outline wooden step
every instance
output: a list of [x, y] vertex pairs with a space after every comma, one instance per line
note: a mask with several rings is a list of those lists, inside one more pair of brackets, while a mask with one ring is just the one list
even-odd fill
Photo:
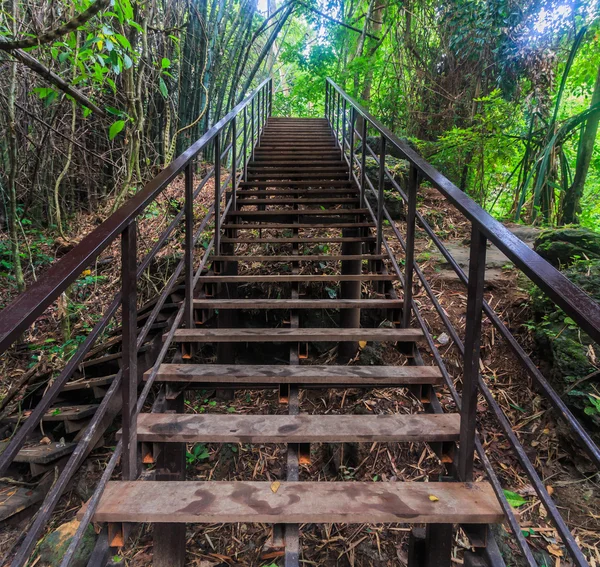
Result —
[[222, 243], [234, 243], [257, 244], [263, 244], [267, 243], [272, 244], [298, 243], [300, 244], [323, 243], [366, 242], [375, 242], [377, 237], [364, 236], [366, 237], [328, 237], [314, 236], [309, 238], [292, 237], [272, 238], [268, 237], [260, 238], [245, 238], [241, 237], [237, 238], [224, 237], [220, 238]]
[[311, 167], [339, 166], [344, 164], [344, 163], [339, 156], [337, 159], [329, 158], [321, 160], [317, 162], [313, 159], [309, 158], [301, 160], [297, 159], [292, 161], [283, 159], [275, 159], [268, 161], [262, 160], [258, 161], [251, 160], [248, 165], [249, 169], [254, 169], [258, 167], [262, 168], [289, 167]]
[[175, 342], [196, 343], [262, 342], [327, 342], [350, 341], [399, 342], [411, 342], [420, 339], [423, 335], [422, 331], [417, 329], [403, 329], [381, 328], [374, 329], [350, 328], [252, 328], [197, 328], [195, 329], [177, 329], [174, 336]]
[[287, 186], [308, 187], [345, 187], [352, 186], [352, 182], [349, 180], [324, 180], [306, 181], [302, 180], [294, 181], [285, 181], [254, 181], [242, 182], [239, 184], [241, 188], [247, 187], [283, 187]]
[[283, 205], [293, 205], [297, 204], [308, 205], [331, 205], [354, 204], [359, 203], [359, 198], [345, 198], [341, 197], [327, 198], [315, 198], [301, 197], [294, 199], [289, 199], [271, 198], [263, 199], [254, 197], [252, 198], [239, 198], [237, 201], [238, 206], [247, 206], [266, 205], [270, 206]]
[[501, 522], [504, 517], [490, 483], [416, 482], [283, 482], [277, 484], [264, 482], [173, 481], [111, 481], [107, 485], [93, 518], [93, 522], [175, 523], [407, 523], [485, 524]]
[[[266, 386], [273, 388], [281, 384], [297, 384], [301, 388], [345, 387], [374, 388], [381, 387], [398, 387], [415, 384], [427, 384], [436, 385], [442, 383], [442, 374], [436, 366], [369, 366], [347, 365], [231, 365], [209, 364], [202, 365], [190, 364], [161, 364], [156, 378], [157, 382], [176, 382], [188, 384], [221, 384], [232, 383], [239, 387], [243, 386], [247, 387]], [[147, 371], [143, 378], [147, 380], [151, 371]]]
[[384, 254], [361, 254], [359, 255], [295, 255], [253, 255], [249, 256], [237, 255], [216, 255], [211, 258], [214, 261], [243, 262], [283, 262], [287, 263], [296, 262], [337, 262], [347, 260], [361, 260], [365, 261], [374, 260], [382, 260], [387, 258], [388, 256]]
[[271, 173], [259, 173], [249, 172], [250, 181], [265, 179], [266, 180], [287, 180], [296, 179], [300, 180], [319, 179], [348, 179], [348, 172], [341, 170], [339, 171], [330, 172], [310, 173], [298, 172], [294, 173], [275, 171]]
[[141, 413], [138, 417], [137, 433], [139, 441], [148, 442], [229, 443], [335, 443], [368, 442], [446, 442], [458, 441], [460, 432], [460, 414], [344, 415], [260, 415], [178, 414]]
[[238, 217], [243, 216], [258, 216], [262, 215], [273, 216], [282, 216], [286, 215], [295, 216], [302, 215], [311, 216], [350, 215], [354, 216], [359, 215], [364, 215], [368, 213], [368, 209], [353, 208], [351, 209], [328, 209], [330, 210], [314, 209], [286, 210], [256, 211], [234, 211], [229, 213], [229, 216], [234, 216]]
[[348, 168], [341, 162], [336, 162], [337, 165], [322, 166], [309, 168], [295, 165], [283, 166], [274, 166], [262, 163], [248, 166], [248, 172], [252, 174], [256, 171], [266, 173], [273, 172], [278, 174], [293, 173], [304, 173], [309, 172], [315, 175], [325, 173], [343, 173], [348, 174]]
[[351, 194], [358, 194], [358, 189], [355, 187], [349, 187], [344, 189], [340, 188], [306, 189], [293, 188], [279, 189], [245, 189], [237, 191], [237, 198], [241, 199], [258, 196], [262, 197], [277, 196], [295, 196], [308, 195], [313, 196], [336, 195], [345, 196]]
[[204, 276], [200, 279], [200, 283], [235, 283], [239, 284], [254, 283], [273, 283], [296, 282], [316, 282], [363, 281], [397, 281], [399, 276], [390, 274], [291, 274], [287, 273], [285, 274], [255, 275], [216, 275]]
[[319, 223], [307, 223], [303, 224], [281, 223], [272, 224], [274, 223], [253, 224], [249, 223], [243, 224], [227, 223], [220, 226], [224, 230], [228, 229], [249, 230], [273, 230], [314, 229], [323, 228], [327, 229], [346, 228], [374, 228], [376, 227], [375, 223], [362, 222], [360, 223], [325, 223], [321, 222]]
[[248, 310], [259, 309], [347, 309], [351, 308], [370, 309], [398, 309], [403, 307], [403, 300], [373, 299], [300, 299], [296, 300], [288, 299], [195, 299], [193, 303], [195, 308], [210, 309], [244, 309]]

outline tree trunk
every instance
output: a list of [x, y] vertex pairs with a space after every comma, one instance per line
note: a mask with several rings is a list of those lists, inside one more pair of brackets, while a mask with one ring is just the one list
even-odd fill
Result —
[[[9, 168], [8, 182], [9, 204], [9, 233], [11, 242], [11, 246], [13, 267], [16, 283], [19, 291], [23, 291], [25, 287], [24, 279], [20, 255], [20, 250], [18, 236], [18, 216], [16, 186], [16, 181], [18, 166], [18, 158], [16, 132], [16, 111], [15, 106], [17, 90], [17, 62], [9, 62], [10, 72], [8, 102], [8, 132]], [[13, 26], [13, 34], [16, 38], [18, 17], [17, 8], [17, 0], [13, 0], [12, 6]]]
[[[566, 224], [577, 223], [581, 212], [581, 201], [584, 191], [586, 178], [590, 165], [597, 133], [600, 121], [600, 108], [588, 117], [580, 142], [580, 148], [577, 158], [575, 174], [573, 182], [571, 186], [565, 195], [561, 223]], [[591, 100], [590, 107], [600, 103], [600, 67], [599, 67]]]

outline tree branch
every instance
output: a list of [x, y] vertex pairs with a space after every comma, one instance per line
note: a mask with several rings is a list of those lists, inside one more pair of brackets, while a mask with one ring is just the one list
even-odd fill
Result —
[[110, 0], [96, 0], [88, 9], [55, 29], [35, 37], [18, 40], [0, 42], [0, 50], [11, 51], [18, 49], [22, 49], [39, 46], [50, 42], [74, 30], [83, 25], [99, 12], [110, 4]]
[[[335, 23], [353, 31], [362, 35], [363, 31], [338, 20], [310, 6], [299, 0], [296, 2], [309, 10]], [[377, 41], [380, 41], [380, 38], [369, 33], [365, 31], [365, 35]]]
[[8, 52], [17, 60], [44, 78], [49, 82], [68, 95], [93, 112], [101, 116], [106, 117], [106, 112], [94, 104], [91, 100], [78, 90], [72, 87], [65, 81], [55, 73], [46, 67], [28, 53], [19, 49], [15, 49]]

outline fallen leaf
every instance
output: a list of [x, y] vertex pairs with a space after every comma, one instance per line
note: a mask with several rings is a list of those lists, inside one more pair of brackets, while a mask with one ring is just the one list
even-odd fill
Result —
[[433, 502], [435, 502], [439, 501], [439, 498], [434, 495], [429, 495], [429, 500]]
[[45, 445], [47, 445], [51, 443], [51, 441], [48, 437], [44, 437], [40, 440], [40, 444]]
[[552, 486], [551, 485], [547, 485], [546, 488], [547, 492], [551, 497], [554, 492], [554, 490]]
[[561, 549], [558, 545], [554, 544], [549, 544], [547, 547], [548, 552], [552, 555], [556, 556], [557, 557], [562, 557], [563, 553]]
[[366, 347], [367, 345], [367, 341], [359, 341], [359, 348], [362, 349]]
[[274, 481], [271, 485], [271, 489], [273, 493], [276, 493], [280, 487], [281, 486], [281, 482], [279, 481]]

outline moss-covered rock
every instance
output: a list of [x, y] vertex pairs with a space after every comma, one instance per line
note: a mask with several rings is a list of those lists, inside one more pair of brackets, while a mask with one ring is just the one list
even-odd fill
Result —
[[[404, 218], [404, 204], [398, 192], [387, 175], [384, 179], [384, 203], [391, 217], [396, 220]], [[409, 167], [408, 162], [390, 156], [386, 158], [386, 165], [389, 171], [393, 174], [394, 180], [401, 188], [405, 189]], [[376, 160], [371, 157], [367, 157], [365, 161], [366, 174], [377, 192], [379, 185], [379, 166]], [[376, 206], [377, 201], [375, 195], [367, 189], [367, 198], [372, 208]]]
[[568, 227], [566, 228], [545, 230], [539, 234], [534, 243], [534, 249], [544, 258], [555, 266], [569, 266], [574, 260], [581, 259], [600, 259], [600, 233], [595, 232], [584, 228], [576, 227]]
[[[595, 381], [579, 381], [597, 370], [595, 359], [596, 355], [600, 360], [600, 348], [561, 310], [536, 287], [533, 292], [531, 305], [534, 316], [535, 327], [534, 336], [537, 348], [537, 354], [542, 363], [545, 374], [549, 377], [555, 388], [572, 410], [596, 428], [600, 425], [600, 412], [596, 411], [589, 394], [595, 394], [592, 385]], [[562, 271], [570, 280], [589, 294], [595, 301], [600, 302], [600, 259], [590, 261], [576, 261]]]
[[[58, 567], [62, 560], [80, 523], [77, 519], [73, 520], [60, 526], [54, 531], [44, 538], [40, 546], [40, 557], [42, 564], [54, 567]], [[85, 567], [94, 548], [96, 539], [96, 535], [91, 523], [87, 528], [71, 563], [72, 567]]]

